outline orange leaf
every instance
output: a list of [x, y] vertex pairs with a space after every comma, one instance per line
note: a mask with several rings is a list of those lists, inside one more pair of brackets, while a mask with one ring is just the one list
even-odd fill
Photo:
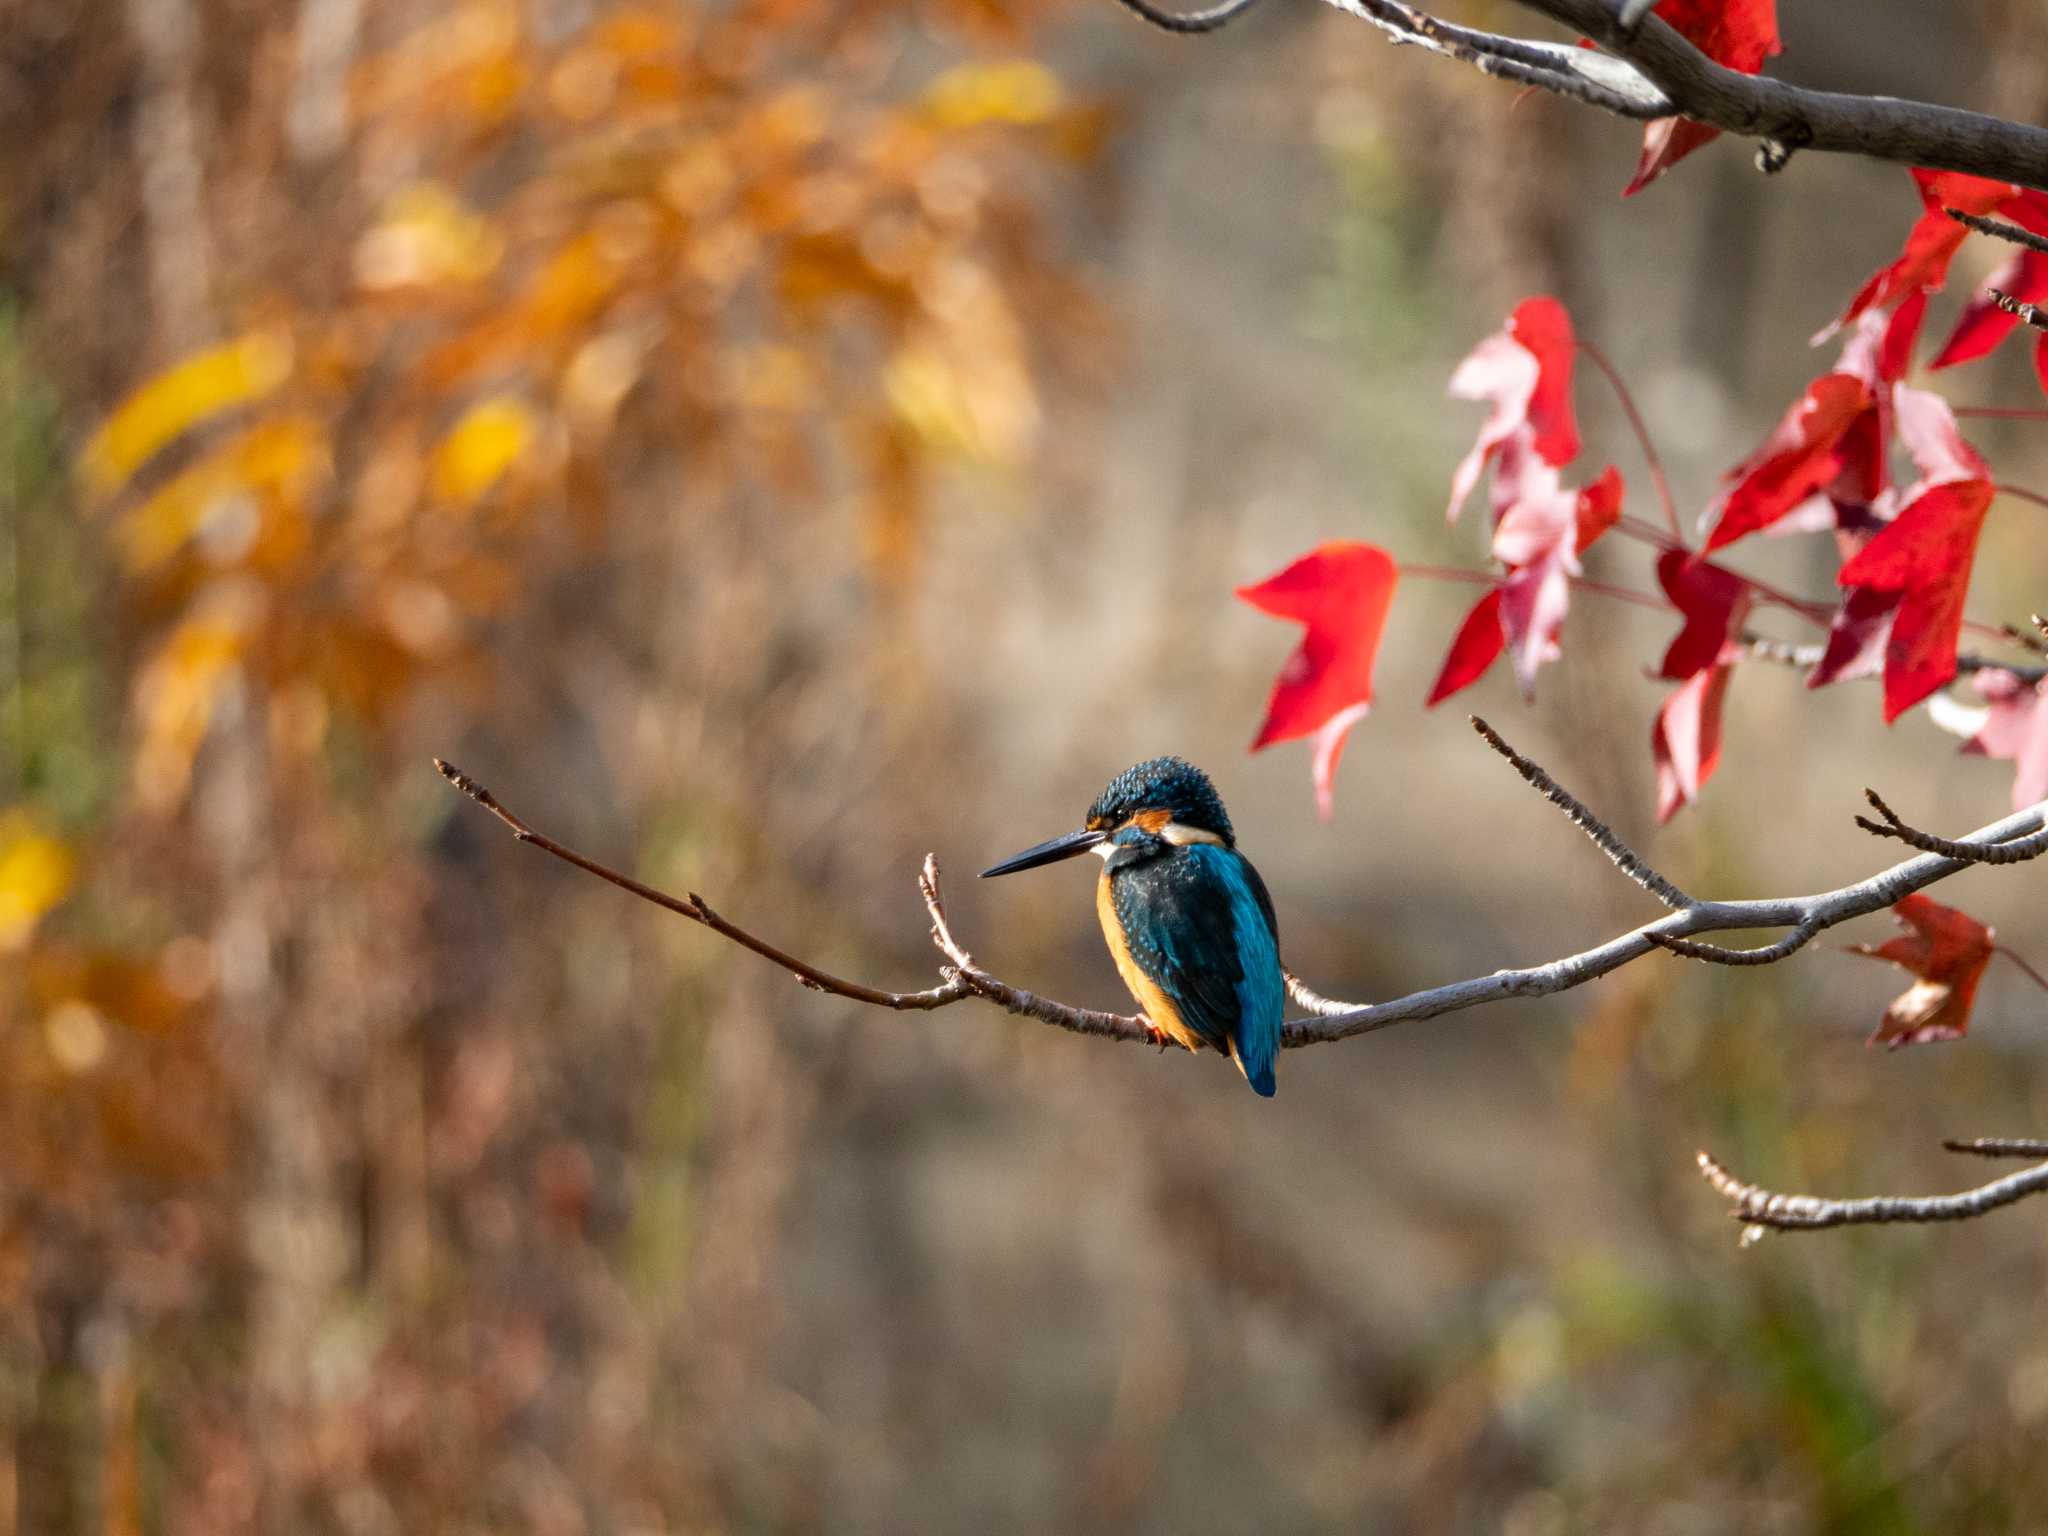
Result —
[[1850, 952], [1890, 961], [1917, 976], [1914, 985], [1887, 1007], [1882, 1021], [1869, 1043], [1884, 1043], [1891, 1048], [1937, 1040], [1960, 1039], [1966, 1034], [1975, 992], [1983, 972], [1995, 950], [1995, 931], [1963, 913], [1915, 892], [1894, 905], [1891, 911], [1909, 931], [1878, 946], [1850, 945]]

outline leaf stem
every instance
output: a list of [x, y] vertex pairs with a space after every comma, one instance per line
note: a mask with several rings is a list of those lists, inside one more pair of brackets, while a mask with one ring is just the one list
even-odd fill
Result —
[[1608, 381], [1640, 445], [1672, 537], [1682, 549], [1685, 545], [1677, 509], [1662, 462], [1630, 392], [1614, 364], [1597, 345], [1581, 337], [1578, 346]]
[[2005, 957], [2025, 973], [2041, 990], [2048, 991], [2048, 980], [2015, 951], [2004, 944], [1993, 944], [1995, 952]]
[[2024, 501], [2043, 508], [2048, 508], [2048, 495], [2005, 483], [1996, 483], [1993, 488], [1996, 493]]
[[1398, 563], [1397, 569], [1401, 575], [1423, 579], [1475, 584], [1498, 585], [1500, 578], [1491, 572], [1426, 564]]

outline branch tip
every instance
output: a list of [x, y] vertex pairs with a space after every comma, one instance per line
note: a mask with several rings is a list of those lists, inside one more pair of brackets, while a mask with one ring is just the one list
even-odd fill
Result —
[[1570, 821], [1589, 837], [1621, 872], [1671, 909], [1684, 911], [1698, 904], [1648, 865], [1580, 801], [1556, 782], [1541, 766], [1518, 752], [1480, 716], [1468, 715], [1468, 721], [1495, 752], [1504, 758], [1531, 787], [1561, 810]]

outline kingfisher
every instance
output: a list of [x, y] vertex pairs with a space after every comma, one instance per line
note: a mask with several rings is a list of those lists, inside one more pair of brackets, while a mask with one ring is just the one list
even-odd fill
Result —
[[1156, 1031], [1194, 1052], [1206, 1044], [1231, 1056], [1256, 1094], [1273, 1096], [1285, 1001], [1274, 908], [1260, 874], [1235, 846], [1234, 828], [1208, 775], [1181, 758], [1168, 756], [1147, 760], [1114, 777], [1090, 809], [1082, 829], [1051, 839], [981, 872], [983, 878], [1012, 874], [1093, 851], [1105, 861], [1097, 887], [1097, 913], [1119, 974]]

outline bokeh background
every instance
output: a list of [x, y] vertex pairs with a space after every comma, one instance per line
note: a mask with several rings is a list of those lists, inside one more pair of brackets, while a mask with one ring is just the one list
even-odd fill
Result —
[[[1103, 1045], [972, 1007], [908, 1016], [852, 1007], [511, 841], [431, 770], [447, 755], [540, 827], [851, 975], [909, 988], [934, 972], [912, 874], [936, 850], [961, 938], [1001, 975], [1079, 1003], [1123, 1006], [1075, 869], [977, 888], [965, 872], [1070, 825], [1114, 770], [1168, 749], [1209, 765], [1276, 897], [1290, 963], [1328, 993], [1368, 999], [1577, 949], [1647, 916], [1646, 901], [1423, 694], [1470, 589], [1408, 584], [1328, 824], [1315, 818], [1305, 748], [1244, 753], [1292, 634], [1229, 596], [1325, 537], [1370, 537], [1415, 560], [1478, 565], [1481, 531], [1441, 526], [1448, 475], [1481, 413], [1441, 399], [1453, 363], [1525, 293], [1556, 291], [1632, 380], [1689, 512], [1832, 356], [1806, 345], [1918, 211], [1903, 171], [1806, 157], [1769, 182], [1725, 143], [1623, 204], [1635, 130], [1401, 49], [1326, 8], [1281, 1], [1209, 40], [1162, 38], [1103, 3], [485, 0], [11, 0], [0, 15], [0, 1255], [0, 1533], [911, 1531], [1895, 1532], [2036, 1530], [2048, 1502], [2048, 1239], [2030, 1207], [1963, 1228], [1774, 1238], [1746, 1251], [1690, 1161], [1706, 1145], [1751, 1179], [1835, 1193], [1947, 1189], [1975, 1177], [1937, 1138], [2048, 1131], [2043, 998], [2012, 968], [1991, 971], [1970, 1040], [1887, 1056], [1863, 1045], [1898, 975], [1825, 946], [1763, 973], [1644, 961], [1590, 988], [1287, 1055], [1270, 1104], [1217, 1061]], [[1655, 830], [1648, 737], [1668, 619], [1582, 598], [1532, 707], [1498, 674], [1468, 697], [1692, 890], [1738, 896], [1834, 886], [1889, 861], [1849, 823], [1865, 782], [1945, 831], [2001, 814], [2011, 778], [1914, 717], [1885, 730], [1869, 684], [1809, 694], [1790, 671], [1746, 668], [1732, 686], [1726, 762], [1699, 807]], [[2035, 1], [1788, 0], [1783, 75], [1819, 85], [1930, 96], [2042, 121], [2048, 27]], [[2044, 606], [2038, 515], [2003, 504], [1990, 523], [1973, 608], [2002, 621]], [[2031, 872], [1973, 872], [1942, 889], [2048, 964]], [[2039, 424], [1976, 424], [2004, 480], [2048, 485]], [[1648, 484], [1610, 397], [1585, 378], [1588, 454]], [[1966, 401], [2039, 403], [2019, 357], [1952, 379]], [[1826, 552], [1781, 540], [1750, 568], [1824, 591]], [[1647, 588], [1647, 558], [1609, 539], [1593, 574]], [[1956, 290], [1998, 259], [1972, 244]]]

